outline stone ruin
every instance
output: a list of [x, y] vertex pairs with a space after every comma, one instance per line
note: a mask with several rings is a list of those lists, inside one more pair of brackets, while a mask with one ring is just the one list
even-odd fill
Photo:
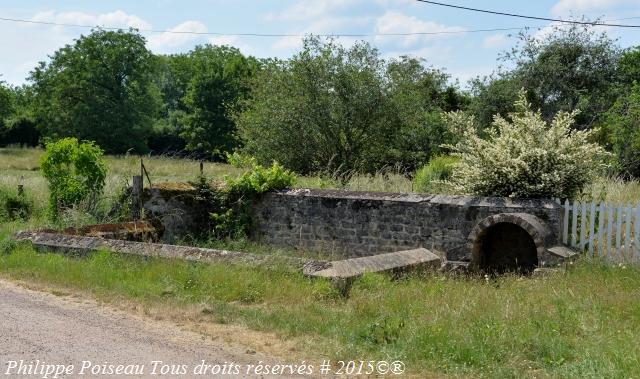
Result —
[[[201, 261], [217, 261], [264, 265], [278, 262], [302, 269], [307, 276], [331, 278], [346, 289], [352, 279], [366, 272], [392, 271], [398, 272], [410, 269], [475, 270], [496, 274], [507, 272], [529, 273], [535, 270], [555, 267], [577, 256], [576, 252], [561, 244], [559, 237], [563, 214], [561, 206], [550, 200], [522, 200], [499, 198], [300, 189], [266, 193], [252, 205], [252, 239], [263, 243], [310, 252], [318, 252], [334, 261], [325, 261], [288, 257], [268, 257], [238, 252], [166, 244], [180, 237], [205, 233], [211, 228], [210, 205], [193, 186], [185, 183], [165, 183], [134, 191], [133, 214], [139, 214], [142, 208], [145, 219], [125, 223], [96, 225], [62, 231], [18, 232], [15, 238], [31, 241], [36, 248], [78, 254], [105, 249], [119, 253]], [[152, 243], [160, 240], [166, 243]]]
[[[561, 206], [550, 200], [521, 200], [502, 198], [364, 192], [329, 190], [296, 189], [268, 193], [253, 205], [253, 225], [251, 239], [268, 244], [307, 251], [321, 252], [344, 262], [308, 266], [304, 271], [310, 275], [325, 276], [321, 272], [358, 272], [388, 270], [428, 262], [432, 266], [435, 259], [445, 268], [470, 267], [494, 273], [513, 271], [528, 273], [537, 268], [554, 267], [576, 256], [576, 252], [561, 244], [559, 237], [563, 214]], [[165, 241], [184, 234], [201, 232], [208, 218], [207, 206], [198, 202], [192, 187], [167, 184], [145, 189], [143, 203], [144, 212], [162, 232]], [[364, 257], [375, 257], [385, 254], [388, 258], [357, 259]], [[345, 268], [345, 263], [360, 269]], [[397, 262], [396, 266], [390, 260], [392, 256]], [[331, 265], [341, 268], [331, 271]], [[387, 253], [403, 253], [395, 256]]]

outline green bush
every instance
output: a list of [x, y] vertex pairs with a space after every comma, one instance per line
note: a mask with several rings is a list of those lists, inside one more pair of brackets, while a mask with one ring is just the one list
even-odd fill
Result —
[[102, 191], [104, 186], [107, 171], [106, 164], [103, 158], [103, 151], [92, 142], [80, 142], [75, 138], [66, 138], [55, 142], [47, 143], [45, 153], [41, 159], [40, 166], [43, 176], [47, 179], [50, 193], [50, 207], [52, 218], [57, 219], [59, 212], [81, 202], [95, 200]]
[[510, 121], [497, 114], [485, 140], [477, 135], [474, 119], [459, 112], [447, 114], [450, 127], [464, 130], [462, 138], [455, 146], [451, 146], [455, 155], [460, 157], [460, 162], [455, 166], [452, 181], [458, 191], [462, 193], [490, 196], [526, 198], [572, 198], [604, 168], [603, 160], [607, 155], [603, 148], [589, 141], [593, 131], [576, 131], [571, 129], [577, 112], [559, 112], [550, 124], [544, 121], [540, 112], [533, 112], [522, 90], [515, 104], [516, 111], [510, 114]]
[[218, 237], [237, 237], [245, 235], [249, 229], [251, 220], [250, 209], [251, 204], [262, 194], [268, 191], [285, 189], [291, 187], [295, 180], [295, 175], [275, 162], [269, 167], [264, 167], [256, 163], [254, 159], [234, 155], [227, 157], [230, 161], [234, 160], [237, 166], [248, 167], [245, 172], [237, 178], [225, 177], [225, 188], [216, 190], [208, 188], [204, 189], [203, 180], [198, 186], [200, 191], [215, 202], [217, 211], [210, 214], [213, 221], [214, 234]]
[[34, 204], [31, 198], [24, 194], [18, 194], [17, 192], [5, 187], [0, 186], [0, 221], [3, 222], [16, 220], [18, 219], [27, 220], [32, 213]]
[[413, 180], [413, 190], [420, 192], [440, 192], [446, 184], [445, 182], [451, 178], [455, 164], [459, 161], [459, 157], [447, 156], [437, 156], [430, 160], [429, 163], [417, 171]]

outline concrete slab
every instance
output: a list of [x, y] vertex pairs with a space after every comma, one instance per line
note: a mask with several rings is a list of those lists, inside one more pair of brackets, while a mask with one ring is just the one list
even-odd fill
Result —
[[309, 260], [281, 255], [253, 254], [242, 252], [186, 246], [150, 243], [92, 237], [41, 232], [19, 231], [14, 234], [14, 238], [19, 241], [30, 241], [37, 250], [47, 252], [59, 252], [74, 255], [83, 255], [99, 251], [108, 251], [121, 254], [128, 254], [159, 258], [189, 260], [187, 261], [215, 262], [239, 264], [254, 266], [264, 266], [285, 265], [297, 269], [305, 265]]
[[578, 251], [567, 246], [559, 245], [555, 246], [554, 246], [547, 249], [548, 252], [554, 255], [564, 259], [570, 259], [575, 257], [579, 255]]
[[416, 249], [376, 255], [364, 257], [331, 262], [321, 265], [306, 265], [303, 271], [305, 275], [315, 277], [322, 277], [334, 279], [346, 279], [356, 277], [366, 272], [381, 272], [402, 269], [425, 267], [439, 268], [442, 262], [441, 258], [432, 252], [424, 248]]

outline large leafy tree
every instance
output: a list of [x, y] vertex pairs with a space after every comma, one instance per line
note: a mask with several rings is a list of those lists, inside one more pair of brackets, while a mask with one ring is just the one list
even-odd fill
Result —
[[14, 100], [12, 90], [2, 82], [0, 80], [0, 133], [4, 130], [6, 120], [9, 118], [14, 111]]
[[247, 108], [238, 118], [239, 131], [244, 140], [246, 151], [264, 163], [275, 160], [296, 171], [303, 173], [323, 170], [340, 171], [367, 169], [368, 159], [382, 151], [379, 137], [390, 132], [386, 127], [388, 119], [389, 102], [384, 92], [384, 64], [376, 50], [363, 43], [358, 43], [348, 49], [332, 41], [324, 42], [315, 37], [305, 39], [303, 50], [287, 61], [274, 60], [268, 63], [255, 80], [252, 99]]
[[383, 145], [383, 152], [380, 156], [380, 165], [396, 165], [405, 170], [412, 172], [435, 155], [441, 153], [441, 144], [452, 142], [442, 116], [443, 111], [454, 111], [466, 106], [468, 99], [449, 83], [449, 76], [443, 72], [426, 66], [423, 60], [404, 56], [389, 62], [385, 72], [386, 93], [389, 98], [389, 118], [388, 131], [391, 135], [388, 142]]
[[512, 99], [518, 95], [518, 91], [522, 88], [520, 81], [511, 74], [505, 73], [499, 73], [482, 78], [474, 78], [470, 83], [472, 99], [469, 105], [468, 110], [475, 118], [481, 129], [485, 129], [492, 124], [494, 117], [497, 115], [504, 117], [515, 110]]
[[162, 105], [158, 117], [155, 121], [152, 135], [149, 141], [149, 147], [154, 153], [183, 152], [186, 147], [186, 141], [181, 135], [184, 129], [183, 125], [187, 110], [184, 100], [189, 84], [194, 74], [194, 69], [191, 58], [191, 53], [185, 54], [163, 55], [157, 56], [158, 72], [154, 80], [161, 93]]
[[108, 153], [121, 153], [131, 150], [138, 152], [147, 152], [147, 140], [159, 104], [159, 93], [152, 80], [156, 68], [152, 54], [145, 46], [145, 38], [134, 31], [113, 31], [95, 30], [86, 36], [82, 36], [73, 43], [60, 49], [53, 54], [49, 62], [41, 62], [32, 73], [30, 77], [35, 94], [36, 110], [42, 132], [45, 136], [53, 139], [68, 136], [94, 141]]
[[11, 87], [3, 87], [0, 83], [0, 145], [17, 144], [24, 146], [35, 146], [38, 144], [40, 135], [36, 127], [36, 121], [33, 110], [32, 90], [29, 86]]
[[617, 160], [619, 173], [627, 178], [631, 177], [640, 178], [640, 83], [635, 82], [628, 92], [622, 95], [617, 99], [615, 104], [605, 113], [601, 123], [601, 133], [604, 137], [604, 142], [609, 149], [615, 154]]
[[506, 64], [504, 68], [488, 78], [473, 80], [471, 85], [474, 98], [469, 108], [482, 128], [489, 127], [495, 114], [505, 116], [514, 110], [511, 100], [522, 87], [526, 90], [528, 99], [535, 109], [540, 109], [543, 119], [550, 122], [558, 112], [579, 110], [573, 127], [577, 129], [590, 129], [597, 123], [598, 119], [615, 101], [619, 79], [618, 62], [621, 52], [617, 44], [604, 33], [598, 33], [593, 27], [576, 25], [563, 25], [554, 27], [544, 34], [523, 32], [519, 36], [519, 43], [503, 55], [502, 59]]
[[[238, 49], [227, 46], [206, 45], [197, 47], [189, 54], [188, 62], [177, 62], [183, 65], [190, 64], [189, 69], [184, 68], [181, 72], [186, 75], [191, 75], [184, 95], [181, 99], [181, 103], [184, 107], [184, 115], [180, 135], [186, 142], [187, 149], [193, 151], [206, 154], [214, 158], [219, 158], [239, 145], [236, 135], [236, 128], [235, 123], [230, 114], [249, 93], [249, 79], [257, 72], [258, 62], [253, 58], [242, 55]], [[182, 87], [177, 86], [174, 98], [178, 98]]]
[[620, 73], [624, 84], [629, 85], [635, 82], [640, 83], [640, 46], [635, 46], [624, 51], [620, 57], [619, 66]]
[[275, 160], [300, 173], [305, 173], [322, 171], [340, 175], [354, 171], [372, 172], [386, 166], [397, 166], [412, 170], [438, 151], [440, 144], [446, 140], [446, 131], [440, 116], [443, 110], [458, 109], [466, 101], [453, 87], [448, 86], [448, 77], [443, 72], [426, 67], [422, 61], [405, 57], [388, 62], [381, 58], [379, 52], [368, 44], [360, 41], [348, 49], [333, 41], [310, 37], [305, 40], [302, 51], [286, 61], [274, 60], [267, 63], [253, 82], [252, 96], [243, 112], [237, 115], [239, 132], [245, 144], [245, 151], [255, 156], [264, 164]]
[[578, 110], [575, 127], [579, 129], [588, 129], [592, 127], [600, 115], [610, 107], [615, 99], [615, 93], [618, 76], [617, 64], [620, 54], [620, 49], [606, 33], [598, 33], [591, 26], [570, 25], [555, 26], [551, 32], [542, 37], [525, 33], [520, 36], [520, 44], [511, 51], [506, 53], [504, 58], [515, 65], [514, 76], [520, 86], [526, 89], [533, 106], [540, 109], [544, 120], [551, 120], [558, 112]]

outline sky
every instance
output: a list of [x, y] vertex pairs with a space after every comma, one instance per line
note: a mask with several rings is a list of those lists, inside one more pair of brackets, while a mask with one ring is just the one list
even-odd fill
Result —
[[[197, 45], [207, 43], [236, 46], [244, 53], [260, 57], [289, 57], [300, 49], [302, 36], [306, 34], [363, 34], [429, 32], [455, 32], [434, 35], [410, 36], [372, 36], [361, 38], [376, 46], [385, 58], [409, 55], [425, 59], [427, 64], [444, 70], [463, 85], [471, 78], [489, 74], [501, 63], [498, 59], [502, 52], [516, 45], [518, 30], [479, 32], [468, 31], [483, 29], [531, 27], [530, 32], [540, 35], [549, 30], [549, 22], [490, 15], [436, 6], [411, 0], [120, 0], [107, 1], [87, 0], [1, 0], [0, 5], [0, 18], [7, 18], [80, 25], [180, 31], [220, 33], [229, 35], [198, 35], [144, 32], [148, 48], [155, 53], [174, 53], [187, 52]], [[55, 26], [13, 22], [0, 20], [0, 79], [15, 86], [25, 83], [30, 71], [41, 61], [46, 61], [52, 53], [82, 35], [90, 32], [90, 28]], [[590, 17], [626, 24], [640, 25], [640, 0], [527, 0], [523, 1], [485, 0], [440, 0], [450, 4], [551, 18]], [[600, 27], [623, 47], [640, 45], [640, 29]], [[297, 36], [276, 37], [236, 36], [237, 33], [278, 34], [292, 34]], [[347, 46], [354, 43], [355, 37], [339, 37], [339, 41]]]

